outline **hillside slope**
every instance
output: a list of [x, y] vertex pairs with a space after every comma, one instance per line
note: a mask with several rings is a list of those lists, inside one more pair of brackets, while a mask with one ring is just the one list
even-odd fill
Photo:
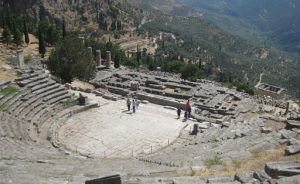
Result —
[[300, 53], [300, 38], [299, 34], [300, 30], [300, 1], [296, 0], [220, 0], [212, 0], [208, 1], [204, 0], [177, 0], [202, 12], [211, 20], [227, 30], [238, 33], [242, 36], [249, 37], [251, 33], [253, 38], [257, 37], [258, 31], [262, 31], [268, 35], [269, 39], [278, 43], [286, 50]]
[[181, 11], [179, 4], [170, 4], [169, 11], [163, 6], [173, 1], [168, 0], [159, 2], [161, 6], [155, 6], [155, 4], [149, 4], [153, 7], [160, 7], [160, 16], [151, 16], [152, 20], [143, 26], [143, 31], [149, 31], [157, 35], [159, 32], [172, 33], [176, 36], [176, 40], [169, 42], [167, 38], [163, 41], [164, 46], [160, 45], [159, 51], [168, 55], [174, 56], [179, 55], [194, 61], [201, 57], [203, 62], [215, 66], [215, 70], [222, 72], [229, 77], [229, 75], [239, 81], [248, 82], [254, 86], [258, 81], [260, 73], [264, 73], [263, 82], [267, 82], [278, 86], [286, 87], [293, 94], [299, 93], [300, 85], [300, 73], [298, 72], [299, 64], [299, 56], [283, 51], [273, 46], [267, 44], [257, 43], [253, 40], [244, 39], [231, 32], [225, 30], [216, 25], [205, 16], [200, 16], [196, 17], [187, 15], [183, 16], [174, 16], [174, 11]]
[[97, 28], [98, 24], [102, 25], [102, 29], [110, 30], [116, 23], [116, 21], [121, 21], [122, 25], [122, 29], [126, 29], [130, 27], [136, 26], [140, 22], [141, 16], [141, 11], [133, 7], [125, 0], [118, 0], [114, 1], [108, 0], [102, 1], [104, 0], [30, 0], [25, 2], [17, 0], [0, 0], [0, 5], [3, 9], [8, 10], [17, 14], [22, 15], [26, 15], [33, 23], [37, 23], [41, 18], [48, 17], [50, 21], [57, 24], [61, 24], [61, 23], [64, 18], [68, 26], [74, 28], [84, 26], [85, 28], [90, 26], [91, 27]]

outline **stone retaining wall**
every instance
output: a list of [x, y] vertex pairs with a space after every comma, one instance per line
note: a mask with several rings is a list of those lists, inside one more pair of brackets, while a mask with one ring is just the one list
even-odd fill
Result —
[[183, 102], [171, 101], [173, 100], [157, 96], [144, 93], [137, 93], [136, 95], [139, 100], [146, 100], [154, 104], [156, 104], [164, 106], [170, 106], [172, 107], [184, 109], [185, 107], [185, 103]]

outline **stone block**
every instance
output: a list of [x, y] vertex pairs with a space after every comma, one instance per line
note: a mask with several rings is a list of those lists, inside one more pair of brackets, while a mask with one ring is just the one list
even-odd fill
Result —
[[293, 138], [297, 136], [297, 133], [296, 133], [292, 131], [283, 129], [283, 130], [280, 131], [282, 139], [289, 139]]
[[292, 138], [290, 139], [289, 140], [289, 144], [292, 145], [299, 145], [300, 143], [300, 141], [296, 140], [298, 139]]
[[248, 183], [252, 180], [253, 176], [253, 173], [236, 173], [234, 177], [235, 180], [240, 182], [243, 183]]
[[264, 171], [257, 171], [253, 173], [253, 178], [254, 178], [260, 181], [261, 182], [265, 182], [271, 179], [271, 177]]
[[121, 181], [121, 176], [119, 175], [111, 175], [113, 176], [104, 177], [92, 180], [85, 181], [85, 184], [119, 184], [123, 183]]
[[263, 133], [271, 133], [272, 131], [272, 129], [271, 128], [263, 127], [261, 129], [262, 134]]
[[229, 176], [215, 176], [217, 177], [212, 177], [208, 178], [207, 183], [229, 183], [233, 182], [233, 177]]
[[265, 172], [272, 177], [275, 178], [287, 177], [296, 175], [300, 175], [300, 161], [280, 161], [278, 162], [270, 162], [266, 163], [265, 168]]
[[230, 122], [222, 122], [222, 127], [229, 127], [230, 126]]
[[300, 182], [300, 175], [296, 175], [296, 176], [289, 177], [285, 177], [281, 178], [276, 181], [276, 184], [299, 184]]
[[24, 52], [22, 49], [17, 51], [18, 61], [18, 67], [22, 69], [23, 69], [25, 65], [24, 62]]
[[293, 155], [299, 153], [300, 153], [300, 145], [290, 145], [292, 146], [288, 146], [285, 151], [285, 154], [288, 155]]
[[300, 129], [300, 121], [290, 120], [289, 119], [286, 123], [287, 127], [287, 129], [290, 129], [295, 128]]

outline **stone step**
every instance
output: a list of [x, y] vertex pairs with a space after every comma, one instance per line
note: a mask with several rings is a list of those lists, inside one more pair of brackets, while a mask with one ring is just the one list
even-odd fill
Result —
[[6, 116], [5, 117], [5, 118], [2, 125], [4, 131], [6, 132], [7, 136], [8, 137], [13, 139], [14, 137], [14, 135], [12, 131], [11, 130], [11, 126], [10, 128], [9, 123]]
[[12, 82], [8, 80], [0, 80], [0, 89], [3, 88], [4, 88]]
[[31, 78], [36, 77], [40, 74], [38, 73], [35, 73], [31, 74], [27, 74], [23, 75], [19, 78], [15, 79], [15, 81], [21, 81], [26, 80]]
[[4, 128], [4, 124], [3, 126], [5, 120], [4, 113], [0, 111], [0, 137], [6, 137], [7, 135], [7, 134]]
[[2, 104], [6, 104], [7, 103], [18, 95], [18, 93], [14, 93], [14, 94], [3, 97], [0, 102], [0, 106]]
[[40, 85], [48, 82], [48, 80], [49, 79], [45, 78], [41, 80], [39, 80], [37, 81], [27, 85], [26, 87], [30, 89], [32, 89], [36, 87], [40, 86]]
[[61, 101], [65, 100], [71, 97], [72, 95], [68, 93], [66, 94], [61, 96], [57, 96], [59, 97], [53, 99], [49, 101], [48, 100], [48, 104], [54, 104]]
[[37, 153], [37, 149], [34, 147], [27, 145], [22, 142], [18, 142], [17, 140], [14, 140], [7, 138], [1, 140], [1, 147], [5, 147], [6, 148], [5, 151], [6, 152], [10, 155], [8, 156], [16, 156], [28, 154], [28, 156], [32, 155], [31, 156], [36, 154]]
[[68, 92], [64, 90], [62, 90], [58, 92], [44, 98], [43, 101], [46, 102], [51, 100], [57, 97], [62, 96], [66, 94], [68, 94]]
[[[64, 105], [58, 102], [54, 104], [53, 103], [52, 110], [53, 111], [47, 111], [39, 120], [41, 126], [43, 126], [46, 121], [47, 121], [55, 115], [60, 112], [66, 109]], [[67, 109], [69, 109], [68, 107]]]
[[36, 107], [43, 103], [44, 103], [45, 99], [49, 98], [49, 94], [56, 95], [58, 95], [59, 96], [62, 91], [65, 92], [63, 88], [59, 87], [59, 88], [52, 89], [52, 90], [37, 96], [35, 98], [31, 98], [29, 102], [28, 100], [26, 107], [30, 107], [29, 106], [32, 108], [26, 108], [28, 109], [24, 111], [26, 112], [22, 114], [25, 114], [25, 116]]
[[15, 104], [19, 101], [21, 101], [22, 98], [28, 94], [28, 91], [24, 90], [22, 90], [22, 91], [18, 93], [15, 97], [5, 103], [9, 106], [10, 109], [14, 108]]
[[[63, 90], [65, 89], [62, 88], [55, 88], [45, 93], [35, 96], [34, 94], [30, 95], [30, 100], [26, 102], [23, 102], [20, 107], [18, 112], [17, 110], [16, 112], [17, 114], [21, 114], [22, 115], [23, 110], [28, 109], [26, 110], [30, 110], [33, 108], [27, 108], [33, 103], [39, 100], [39, 99], [52, 94], [58, 93]], [[41, 103], [42, 103], [42, 101], [38, 102]]]
[[59, 106], [58, 102], [57, 104], [54, 104], [50, 106], [44, 106], [46, 107], [42, 109], [34, 115], [34, 117], [30, 120], [33, 122], [35, 122], [39, 124], [41, 123], [40, 121], [45, 114], [49, 111], [49, 112], [54, 113], [54, 110], [52, 110], [59, 107]]
[[12, 113], [17, 111], [17, 109], [19, 109], [24, 102], [25, 104], [24, 98], [28, 98], [28, 95], [30, 94], [24, 94], [24, 96], [21, 96], [23, 97], [19, 99], [14, 102], [10, 107], [10, 112], [12, 112]]
[[45, 74], [43, 75], [39, 75], [35, 77], [30, 78], [25, 80], [17, 81], [17, 84], [21, 86], [22, 87], [26, 86], [32, 83], [36, 82], [40, 80], [42, 80], [48, 77], [49, 76]]
[[59, 84], [56, 84], [48, 86], [45, 88], [43, 88], [33, 92], [33, 94], [38, 95], [39, 95], [46, 92], [60, 87], [60, 85]]
[[51, 86], [55, 84], [56, 84], [56, 82], [51, 80], [47, 80], [47, 83], [42, 84], [34, 87], [30, 89], [32, 90], [32, 92], [39, 90], [43, 88], [46, 88], [47, 86]]
[[47, 108], [47, 107], [46, 103], [41, 103], [40, 105], [35, 108], [30, 112], [26, 118], [28, 120], [32, 120], [36, 114], [37, 114], [42, 110], [46, 108]]
[[22, 140], [23, 138], [19, 135], [21, 134], [19, 128], [18, 129], [16, 120], [9, 117], [6, 118], [8, 118], [8, 122], [7, 120], [9, 127], [10, 125], [10, 129], [14, 137], [14, 139]]

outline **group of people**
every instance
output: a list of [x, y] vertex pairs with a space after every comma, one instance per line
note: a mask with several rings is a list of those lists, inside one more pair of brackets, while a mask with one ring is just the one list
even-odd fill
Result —
[[132, 106], [133, 113], [135, 113], [139, 106], [140, 102], [137, 100], [133, 98], [132, 99], [131, 101], [130, 97], [128, 97], [126, 103], [128, 110], [129, 111], [130, 111]]
[[[191, 107], [190, 102], [188, 99], [185, 105], [185, 111], [184, 116], [185, 120], [191, 117]], [[181, 109], [179, 108], [178, 107], [177, 112], [178, 119], [180, 119], [181, 113]]]

